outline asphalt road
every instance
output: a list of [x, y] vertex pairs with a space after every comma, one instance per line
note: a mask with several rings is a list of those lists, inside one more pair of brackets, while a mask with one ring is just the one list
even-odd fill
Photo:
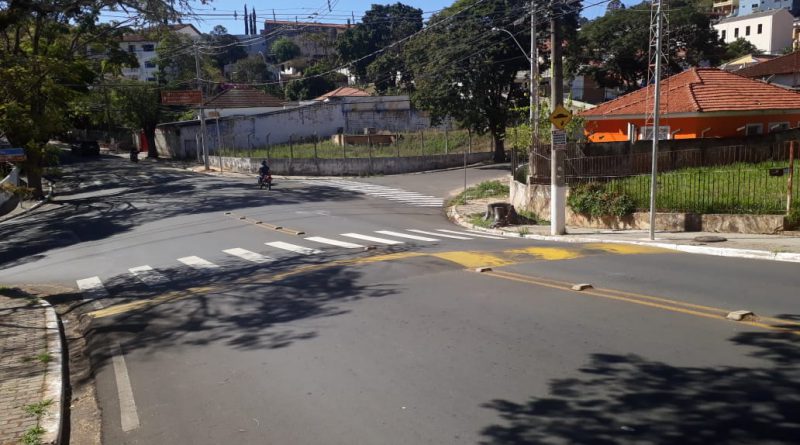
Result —
[[[91, 347], [102, 414], [104, 444], [240, 444], [687, 443], [796, 443], [800, 437], [799, 270], [794, 264], [690, 255], [622, 245], [563, 245], [526, 240], [481, 238], [449, 223], [435, 202], [463, 186], [463, 171], [325, 181], [277, 180], [273, 192], [256, 190], [251, 178], [216, 178], [147, 163], [133, 165], [110, 157], [66, 166], [57, 206], [32, 218], [0, 225], [0, 283], [55, 283], [83, 289], [81, 310], [94, 316]], [[725, 312], [740, 309], [752, 310], [761, 317], [750, 324], [724, 321]], [[502, 166], [468, 170], [470, 183], [506, 174]], [[592, 283], [595, 288], [580, 292], [568, 290], [573, 283]], [[475, 267], [488, 265], [494, 270], [477, 274]]]

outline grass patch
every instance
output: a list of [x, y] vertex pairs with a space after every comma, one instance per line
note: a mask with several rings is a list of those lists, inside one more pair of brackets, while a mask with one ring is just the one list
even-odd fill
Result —
[[461, 204], [465, 202], [465, 200], [476, 199], [497, 197], [507, 198], [509, 193], [509, 186], [506, 184], [498, 180], [491, 181], [486, 181], [468, 188], [457, 195], [449, 201], [449, 205]]
[[[769, 168], [788, 167], [788, 162], [769, 162], [756, 164], [734, 164], [721, 167], [702, 167], [685, 169], [662, 173], [657, 176], [658, 186], [656, 197], [656, 207], [658, 211], [673, 212], [692, 212], [701, 214], [718, 213], [743, 214], [783, 214], [786, 210], [787, 176], [770, 176]], [[630, 197], [635, 207], [641, 211], [649, 208], [650, 175], [642, 175], [633, 177], [612, 180], [605, 183], [607, 190], [618, 192]], [[800, 198], [800, 179], [795, 177], [792, 192], [796, 203]], [[796, 161], [794, 168], [796, 173], [800, 171], [800, 161]]]
[[36, 356], [36, 360], [40, 361], [40, 362], [45, 364], [49, 363], [53, 360], [53, 356], [49, 353], [46, 352], [39, 354]]
[[493, 222], [494, 221], [484, 219], [484, 214], [477, 213], [468, 216], [468, 222], [473, 225], [484, 228], [490, 228]]
[[520, 216], [528, 220], [530, 225], [531, 224], [538, 224], [541, 222], [540, 221], [537, 214], [531, 211], [527, 210], [518, 210], [517, 213]]
[[44, 400], [30, 405], [26, 405], [23, 409], [26, 413], [32, 416], [39, 418], [45, 414], [48, 408], [54, 402], [49, 399], [48, 400]]
[[41, 426], [37, 425], [27, 430], [22, 436], [21, 443], [25, 445], [41, 445], [41, 437], [44, 435], [45, 431]]

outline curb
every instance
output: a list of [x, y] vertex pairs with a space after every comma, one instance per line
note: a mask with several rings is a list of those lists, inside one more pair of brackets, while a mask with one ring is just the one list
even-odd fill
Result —
[[63, 347], [60, 322], [57, 315], [51, 304], [44, 300], [40, 300], [42, 305], [45, 309], [45, 321], [47, 341], [47, 353], [53, 358], [47, 365], [45, 376], [43, 400], [52, 400], [53, 402], [50, 408], [41, 418], [40, 425], [45, 431], [41, 438], [42, 444], [60, 444], [63, 430], [64, 391], [64, 362]]
[[451, 206], [447, 211], [447, 215], [452, 221], [461, 226], [478, 231], [511, 238], [523, 238], [535, 240], [570, 243], [604, 243], [627, 244], [655, 247], [687, 253], [727, 257], [777, 261], [796, 263], [800, 263], [800, 253], [782, 252], [775, 252], [763, 250], [744, 249], [690, 245], [665, 242], [629, 240], [623, 240], [610, 238], [563, 235], [559, 236], [530, 234], [524, 235], [496, 229], [488, 229], [470, 224], [456, 210], [455, 206]]
[[54, 183], [51, 181], [47, 180], [49, 187], [49, 191], [47, 195], [41, 200], [29, 208], [22, 212], [11, 216], [6, 218], [0, 218], [0, 223], [12, 220], [25, 215], [37, 209], [43, 205], [51, 200], [55, 190]]

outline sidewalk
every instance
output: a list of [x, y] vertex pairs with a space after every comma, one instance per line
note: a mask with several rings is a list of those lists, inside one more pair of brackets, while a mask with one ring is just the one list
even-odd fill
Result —
[[[506, 236], [521, 237], [546, 241], [585, 243], [590, 242], [616, 243], [646, 245], [684, 252], [720, 256], [771, 260], [800, 263], [800, 232], [786, 232], [782, 235], [772, 235], [729, 233], [690, 232], [656, 232], [655, 240], [650, 240], [648, 230], [605, 230], [567, 227], [567, 235], [551, 236], [549, 225], [534, 225], [512, 226], [495, 229], [488, 229], [472, 225], [468, 221], [468, 215], [485, 212], [487, 203], [504, 201], [497, 198], [471, 200], [465, 205], [457, 205], [448, 209], [448, 216], [458, 224], [468, 228]], [[702, 236], [724, 237], [727, 241], [717, 242], [702, 242], [695, 239]]]
[[55, 312], [49, 304], [42, 305], [41, 300], [29, 297], [20, 290], [0, 288], [0, 390], [0, 445], [16, 445], [20, 443], [57, 443], [61, 427], [62, 386], [61, 340]]

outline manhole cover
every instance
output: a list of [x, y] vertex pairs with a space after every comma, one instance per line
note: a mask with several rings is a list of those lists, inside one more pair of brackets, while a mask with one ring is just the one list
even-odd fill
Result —
[[692, 239], [697, 242], [710, 243], [723, 242], [727, 241], [727, 238], [719, 236], [699, 236]]

